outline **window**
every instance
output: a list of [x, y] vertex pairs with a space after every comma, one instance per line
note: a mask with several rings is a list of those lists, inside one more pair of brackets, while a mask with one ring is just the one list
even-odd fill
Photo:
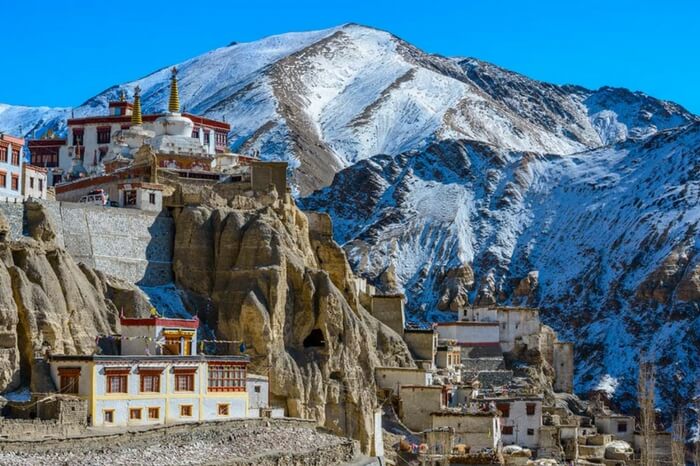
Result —
[[130, 371], [129, 369], [105, 369], [106, 377], [106, 393], [128, 393], [128, 375]]
[[19, 191], [19, 175], [13, 174], [12, 173], [11, 180], [11, 190], [18, 191]]
[[140, 392], [160, 392], [160, 371], [153, 371], [143, 370], [139, 369], [140, 379]]
[[199, 128], [194, 128], [192, 132], [192, 138], [198, 139], [199, 137]]
[[209, 391], [214, 392], [241, 391], [245, 391], [246, 371], [245, 367], [241, 365], [233, 363], [226, 364], [220, 363], [211, 363], [208, 367], [208, 387]]
[[254, 388], [254, 392], [257, 393], [261, 393], [261, 387], [258, 385], [257, 384]]
[[54, 167], [58, 166], [58, 148], [38, 148], [32, 149], [31, 158], [32, 164], [45, 167]]
[[29, 185], [30, 189], [34, 189], [34, 177], [30, 177], [29, 180]]
[[204, 144], [208, 145], [210, 141], [210, 134], [209, 132], [205, 130], [204, 133]]
[[40, 192], [43, 192], [43, 181], [42, 179], [38, 179], [38, 188]]
[[0, 188], [5, 188], [6, 186], [6, 172], [0, 172]]
[[60, 383], [60, 393], [79, 394], [79, 387], [80, 367], [76, 368], [59, 368], [58, 372]]
[[104, 423], [110, 424], [114, 423], [114, 410], [109, 409], [111, 410], [104, 410], [103, 413], [104, 419]]
[[148, 410], [148, 418], [151, 420], [158, 420], [160, 417], [160, 408], [158, 407], [149, 407]]
[[192, 417], [192, 405], [180, 405], [180, 416], [183, 417]]
[[501, 429], [501, 434], [504, 435], [513, 435], [513, 426], [502, 426]]
[[194, 391], [194, 375], [196, 371], [196, 368], [188, 369], [175, 369], [175, 391], [186, 392], [190, 392]]
[[127, 206], [135, 206], [136, 204], [137, 198], [136, 191], [134, 190], [125, 190], [124, 193], [124, 205]]
[[155, 193], [149, 193], [149, 202], [150, 204], [155, 205], [156, 203], [156, 197]]
[[19, 150], [11, 150], [11, 163], [16, 166], [19, 166], [20, 164], [20, 155]]
[[218, 415], [221, 416], [229, 416], [229, 404], [219, 404], [217, 405], [218, 411]]
[[165, 344], [163, 347], [164, 354], [177, 355], [192, 355], [192, 340], [194, 335], [194, 331], [168, 330], [162, 331], [165, 339]]
[[216, 132], [215, 135], [216, 141], [216, 145], [219, 146], [225, 146], [227, 142], [227, 137], [226, 133], [222, 132]]
[[617, 432], [621, 433], [626, 432], [627, 432], [627, 423], [623, 421], [624, 422], [618, 422], [617, 427]]
[[98, 127], [97, 130], [97, 140], [98, 144], [108, 144], [110, 143], [111, 135], [111, 127]]
[[499, 411], [501, 412], [502, 416], [503, 417], [508, 418], [510, 413], [510, 405], [507, 403], [498, 403], [496, 406]]
[[82, 146], [83, 144], [83, 129], [73, 129], [72, 135], [73, 137], [73, 145], [76, 146]]
[[526, 413], [528, 416], [535, 415], [536, 409], [536, 404], [534, 403], [527, 403], [526, 406]]
[[7, 148], [5, 147], [0, 147], [0, 162], [5, 163], [6, 163], [8, 159], [7, 156]]
[[527, 435], [529, 436], [533, 436], [534, 434], [534, 429], [532, 428], [528, 428], [527, 431]]
[[142, 416], [142, 409], [140, 408], [131, 408], [129, 411], [129, 419], [132, 420], [141, 420]]

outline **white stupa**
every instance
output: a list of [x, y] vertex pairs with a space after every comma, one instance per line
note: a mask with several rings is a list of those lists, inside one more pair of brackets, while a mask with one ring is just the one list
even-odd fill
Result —
[[197, 156], [208, 157], [207, 149], [197, 138], [193, 138], [192, 134], [194, 127], [194, 123], [188, 118], [183, 116], [180, 112], [179, 94], [177, 80], [177, 70], [173, 66], [172, 70], [170, 94], [168, 113], [158, 118], [154, 123], [153, 127], [155, 135], [148, 143], [156, 153], [162, 154], [185, 155], [193, 155]]

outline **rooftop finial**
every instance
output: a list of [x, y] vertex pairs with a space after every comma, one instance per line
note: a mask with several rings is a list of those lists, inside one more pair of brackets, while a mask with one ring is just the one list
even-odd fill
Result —
[[177, 70], [174, 66], [171, 71], [172, 74], [171, 79], [170, 97], [169, 102], [169, 106], [168, 110], [172, 113], [179, 113], [180, 109], [179, 94], [177, 80]]
[[120, 92], [119, 97], [119, 101], [121, 102], [125, 102], [126, 100], [126, 93], [124, 89], [123, 88]]
[[140, 99], [140, 87], [137, 85], [134, 90], [134, 101], [132, 110], [131, 121], [133, 125], [142, 125], [142, 115]]

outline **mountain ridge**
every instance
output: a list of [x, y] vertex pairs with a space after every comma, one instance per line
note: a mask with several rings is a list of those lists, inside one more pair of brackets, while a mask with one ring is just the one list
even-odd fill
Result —
[[[655, 131], [699, 119], [679, 105], [658, 100], [643, 94], [602, 88], [595, 91], [572, 85], [559, 86], [538, 81], [472, 58], [450, 58], [424, 52], [398, 36], [378, 29], [350, 23], [322, 30], [269, 36], [260, 40], [221, 47], [179, 63], [180, 95], [185, 110], [225, 120], [232, 124], [231, 140], [236, 151], [259, 152], [264, 158], [289, 160], [298, 192], [305, 195], [330, 183], [336, 171], [379, 153], [397, 154], [445, 139], [474, 139], [513, 149], [558, 153], [574, 153], [623, 139], [632, 134], [650, 134]], [[59, 120], [71, 113], [78, 117], [103, 113], [109, 100], [115, 100], [122, 89], [132, 96], [135, 85], [141, 86], [144, 112], [160, 112], [166, 107], [169, 66], [127, 83], [112, 86], [73, 109], [26, 110], [0, 113], [0, 129], [16, 133], [21, 125], [23, 133], [40, 135], [50, 127], [59, 133], [65, 129]]]

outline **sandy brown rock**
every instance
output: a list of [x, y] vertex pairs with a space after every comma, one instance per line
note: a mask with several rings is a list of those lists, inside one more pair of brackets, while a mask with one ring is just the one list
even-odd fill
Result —
[[118, 309], [109, 297], [120, 297], [119, 301], [128, 313], [143, 312], [145, 296], [134, 286], [106, 276], [82, 265], [78, 265], [68, 253], [55, 245], [55, 231], [49, 217], [40, 205], [27, 203], [27, 228], [32, 237], [16, 241], [0, 241], [0, 390], [10, 391], [22, 385], [46, 388], [46, 380], [37, 380], [38, 374], [34, 373], [34, 356], [49, 349], [56, 354], [91, 354], [95, 349], [96, 335], [116, 333], [119, 329]]
[[285, 405], [290, 415], [316, 419], [322, 425], [334, 432], [353, 436], [367, 451], [372, 437], [372, 414], [377, 405], [374, 380], [374, 368], [379, 365], [413, 365], [410, 354], [400, 337], [375, 319], [362, 307], [351, 283], [353, 278], [342, 249], [330, 239], [322, 220], [315, 217], [311, 232], [308, 218], [290, 202], [284, 204], [281, 200], [252, 209], [188, 207], [178, 215], [174, 251], [174, 269], [179, 286], [201, 297], [211, 296], [208, 312], [200, 312], [200, 317], [223, 338], [244, 341], [252, 360], [251, 371], [270, 375], [273, 403]]

